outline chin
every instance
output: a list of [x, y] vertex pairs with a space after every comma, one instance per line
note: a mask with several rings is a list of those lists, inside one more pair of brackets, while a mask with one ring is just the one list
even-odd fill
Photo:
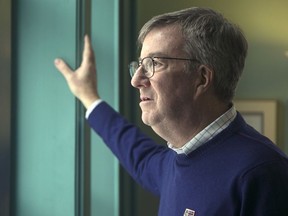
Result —
[[142, 122], [146, 125], [151, 127], [159, 124], [162, 122], [163, 122], [163, 117], [162, 119], [160, 115], [155, 115], [155, 112], [151, 111], [153, 112], [149, 111], [151, 112], [142, 112], [142, 117], [141, 115]]
[[142, 111], [142, 113], [141, 118], [143, 123], [148, 126], [152, 126], [155, 122], [156, 118], [155, 120], [155, 115], [152, 115], [151, 111]]
[[142, 114], [142, 121], [145, 125], [150, 126], [151, 126], [151, 124], [148, 118], [143, 116]]

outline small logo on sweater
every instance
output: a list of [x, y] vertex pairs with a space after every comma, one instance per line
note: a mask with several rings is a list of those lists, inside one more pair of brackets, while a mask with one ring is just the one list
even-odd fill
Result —
[[195, 216], [195, 211], [190, 209], [186, 209], [183, 216]]

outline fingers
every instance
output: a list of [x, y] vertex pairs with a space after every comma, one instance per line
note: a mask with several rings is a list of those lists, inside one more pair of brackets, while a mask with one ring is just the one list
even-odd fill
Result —
[[58, 58], [54, 60], [54, 64], [56, 68], [60, 71], [65, 78], [67, 78], [72, 72], [72, 70], [70, 68], [62, 59]]
[[84, 47], [82, 59], [82, 64], [86, 65], [92, 62], [93, 64], [95, 63], [94, 60], [94, 54], [90, 39], [88, 35], [85, 35], [84, 40]]
[[62, 59], [58, 58], [54, 60], [55, 67], [59, 70], [66, 80], [69, 87], [71, 91], [83, 104], [87, 109], [95, 100], [100, 98], [98, 94], [97, 89], [96, 69], [94, 55], [92, 46], [89, 37], [85, 35], [84, 42], [84, 47], [83, 51], [82, 62], [80, 66], [75, 71], [70, 68]]
[[[90, 39], [88, 35], [85, 35], [84, 40], [84, 47], [83, 52], [81, 65], [80, 67], [86, 68], [92, 65], [96, 66], [95, 65], [95, 63], [94, 54]], [[71, 69], [62, 59], [58, 58], [54, 60], [55, 67], [62, 73], [65, 78], [74, 72]]]

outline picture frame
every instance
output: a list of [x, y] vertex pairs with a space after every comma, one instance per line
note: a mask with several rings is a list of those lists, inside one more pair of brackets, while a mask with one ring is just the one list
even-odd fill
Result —
[[269, 138], [269, 139], [275, 143], [277, 142], [277, 101], [275, 100], [236, 100], [233, 102], [236, 109], [238, 111], [239, 111], [247, 123], [249, 124], [262, 134]]

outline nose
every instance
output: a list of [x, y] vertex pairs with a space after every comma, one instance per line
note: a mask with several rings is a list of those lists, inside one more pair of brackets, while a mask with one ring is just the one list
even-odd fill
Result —
[[147, 87], [150, 85], [150, 81], [149, 78], [146, 77], [142, 71], [143, 70], [141, 66], [140, 66], [135, 73], [131, 80], [131, 85], [136, 88]]

